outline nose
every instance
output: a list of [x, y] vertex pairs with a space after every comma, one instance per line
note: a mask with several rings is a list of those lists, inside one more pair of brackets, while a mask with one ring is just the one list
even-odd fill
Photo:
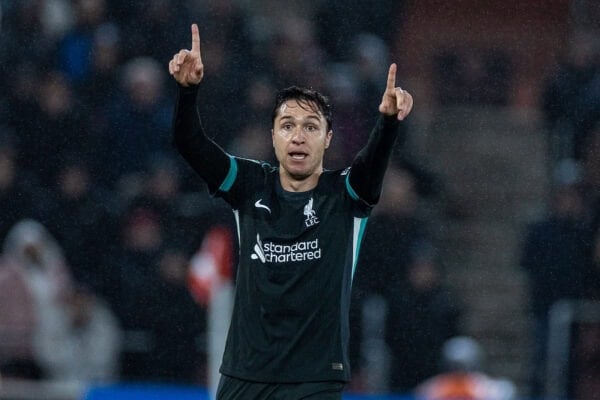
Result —
[[301, 144], [305, 142], [305, 138], [303, 130], [300, 126], [293, 131], [292, 138], [292, 142], [295, 144]]

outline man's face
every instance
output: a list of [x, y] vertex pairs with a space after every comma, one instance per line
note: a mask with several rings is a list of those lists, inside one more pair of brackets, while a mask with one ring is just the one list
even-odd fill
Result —
[[300, 104], [295, 100], [288, 100], [280, 106], [273, 125], [272, 136], [275, 153], [283, 173], [294, 180], [303, 180], [313, 175], [321, 173], [325, 149], [329, 147], [332, 131], [327, 129], [327, 122], [322, 113], [318, 111], [317, 107], [307, 104]]

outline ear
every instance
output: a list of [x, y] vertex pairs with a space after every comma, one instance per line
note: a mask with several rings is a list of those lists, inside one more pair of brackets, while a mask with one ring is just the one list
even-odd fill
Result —
[[333, 131], [331, 130], [326, 133], [325, 142], [325, 149], [327, 149], [329, 147], [330, 143], [331, 140], [333, 135]]
[[271, 129], [272, 143], [273, 149], [275, 146], [275, 142], [274, 131], [275, 130]]

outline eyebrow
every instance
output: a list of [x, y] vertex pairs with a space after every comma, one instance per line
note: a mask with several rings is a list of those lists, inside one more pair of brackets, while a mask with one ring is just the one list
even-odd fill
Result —
[[[323, 120], [316, 114], [314, 115], [309, 115], [303, 118], [303, 120], [308, 119], [313, 119], [318, 121], [320, 122]], [[286, 120], [295, 120], [298, 119], [290, 115], [285, 115], [280, 118], [281, 121]]]

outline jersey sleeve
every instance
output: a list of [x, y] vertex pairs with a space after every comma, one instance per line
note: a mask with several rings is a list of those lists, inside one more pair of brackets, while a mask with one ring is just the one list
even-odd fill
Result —
[[374, 205], [378, 202], [381, 192], [384, 175], [391, 156], [393, 147], [398, 135], [398, 126], [399, 122], [395, 116], [385, 116], [381, 115], [378, 119], [371, 133], [366, 145], [361, 149], [354, 159], [349, 172], [346, 177], [346, 188], [350, 196], [355, 200], [364, 202], [369, 205]]
[[227, 153], [218, 145], [206, 135], [202, 125], [196, 102], [198, 91], [198, 85], [187, 87], [179, 86], [179, 91], [175, 108], [173, 124], [173, 143], [178, 151], [192, 168], [206, 183], [212, 195], [224, 187], [231, 185], [235, 169], [235, 159]]
[[241, 204], [244, 202], [264, 186], [268, 173], [273, 167], [269, 164], [265, 162], [237, 157], [231, 157], [231, 167], [226, 178], [218, 189], [215, 195], [222, 198], [231, 205], [233, 209], [239, 209]]

